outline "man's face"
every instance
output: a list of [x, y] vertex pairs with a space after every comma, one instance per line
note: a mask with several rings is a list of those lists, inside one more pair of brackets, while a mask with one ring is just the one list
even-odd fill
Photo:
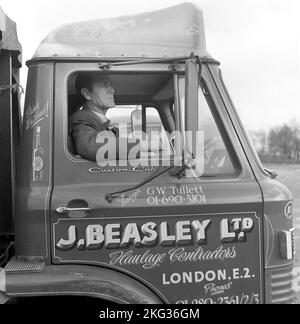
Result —
[[90, 97], [90, 102], [95, 106], [106, 113], [106, 111], [110, 108], [111, 108], [115, 107], [115, 103], [114, 96], [115, 90], [112, 82], [110, 79], [102, 80], [104, 79], [100, 80], [96, 80], [93, 84], [92, 89], [89, 93]]

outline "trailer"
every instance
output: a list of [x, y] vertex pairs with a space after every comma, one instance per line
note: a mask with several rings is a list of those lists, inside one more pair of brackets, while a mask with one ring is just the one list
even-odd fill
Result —
[[16, 24], [6, 15], [0, 7], [0, 99], [0, 163], [0, 195], [1, 199], [0, 208], [0, 241], [1, 243], [0, 250], [3, 251], [3, 236], [11, 236], [14, 232], [13, 219], [14, 209], [14, 199], [16, 175], [16, 164], [20, 144], [21, 120], [19, 74], [20, 69], [22, 65], [22, 48], [17, 36]]

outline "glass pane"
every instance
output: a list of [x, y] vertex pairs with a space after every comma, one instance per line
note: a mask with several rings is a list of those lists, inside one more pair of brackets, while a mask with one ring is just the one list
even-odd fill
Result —
[[165, 129], [162, 123], [161, 118], [156, 108], [147, 107], [146, 112], [146, 132], [148, 140], [150, 146], [155, 148], [158, 144], [159, 148], [159, 151], [163, 152], [163, 156], [167, 156], [174, 155], [174, 152], [170, 143], [170, 135]]
[[204, 156], [205, 160], [204, 175], [214, 175], [212, 176], [221, 175], [234, 175], [236, 172], [229, 153], [213, 116], [204, 94], [206, 92], [200, 88], [199, 93], [199, 130], [203, 132], [204, 136]]
[[[203, 177], [210, 177], [208, 176], [217, 177], [232, 176], [236, 174], [236, 169], [233, 164], [232, 159], [227, 148], [230, 145], [225, 145], [225, 143], [212, 112], [215, 108], [212, 103], [211, 108], [208, 102], [212, 102], [210, 95], [201, 85], [199, 91], [199, 113], [198, 130], [204, 134], [204, 170]], [[182, 113], [182, 129], [185, 129], [185, 95], [185, 79], [180, 77], [179, 84], [179, 90]]]
[[142, 126], [141, 121], [135, 118], [132, 121], [132, 117], [137, 115], [133, 113], [140, 111], [140, 115], [142, 111], [140, 106], [117, 106], [114, 108], [109, 109], [106, 115], [106, 117], [110, 120], [110, 124], [112, 127], [116, 127], [119, 129], [119, 133], [122, 138], [132, 137], [132, 132], [135, 131], [140, 131], [142, 130]]
[[[173, 77], [171, 73], [131, 74], [113, 74], [91, 73], [85, 72], [79, 74], [75, 73], [69, 78], [68, 89], [68, 105], [69, 127], [68, 144], [69, 152], [77, 158], [98, 162], [109, 162], [110, 167], [115, 161], [122, 161], [122, 166], [127, 160], [130, 166], [130, 160], [134, 160], [134, 168], [138, 160], [149, 160], [154, 156], [155, 161], [162, 161], [163, 153], [170, 148], [168, 133], [164, 129], [159, 112], [160, 110], [169, 132], [173, 131], [174, 120], [170, 114], [171, 109], [166, 103], [174, 101], [173, 86]], [[143, 103], [149, 104], [150, 108], [143, 108]], [[151, 108], [157, 104], [157, 108]], [[169, 157], [173, 153], [168, 152]]]
[[[170, 144], [168, 132], [165, 129], [163, 125], [159, 114], [156, 108], [148, 107], [146, 109], [146, 121], [145, 128], [146, 132], [143, 136], [143, 142], [141, 152], [141, 158], [146, 159], [149, 157], [164, 155], [173, 155], [173, 151]], [[110, 125], [119, 129], [119, 137], [139, 141], [143, 130], [142, 106], [117, 106], [114, 108], [109, 109], [106, 115], [110, 121]], [[163, 152], [163, 154], [159, 154], [159, 152]]]

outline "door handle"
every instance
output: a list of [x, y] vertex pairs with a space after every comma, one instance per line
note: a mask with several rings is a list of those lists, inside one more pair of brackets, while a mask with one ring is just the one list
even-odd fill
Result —
[[73, 212], [87, 212], [91, 211], [91, 208], [74, 208], [62, 207], [58, 207], [56, 210], [57, 213], [60, 214], [67, 214]]

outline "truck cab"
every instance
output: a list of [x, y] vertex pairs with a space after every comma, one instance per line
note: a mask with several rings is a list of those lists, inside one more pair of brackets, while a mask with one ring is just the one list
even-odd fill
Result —
[[[289, 190], [275, 179], [275, 174], [263, 167], [244, 129], [223, 81], [219, 63], [207, 52], [202, 11], [195, 5], [188, 3], [158, 11], [132, 16], [69, 24], [58, 28], [46, 37], [31, 60], [27, 62], [28, 74], [20, 150], [13, 213], [0, 216], [14, 222], [15, 253], [4, 266], [6, 287], [2, 295], [7, 297], [56, 296], [86, 296], [119, 303], [228, 304], [290, 303], [294, 301], [292, 278], [294, 249], [293, 242], [292, 198]], [[116, 105], [106, 113], [111, 125], [119, 128], [120, 149], [128, 152], [118, 158], [111, 156], [104, 160], [90, 161], [77, 154], [69, 129], [70, 117], [83, 106], [80, 95], [76, 90], [76, 80], [83, 74], [107, 76], [114, 83]], [[145, 136], [148, 148], [137, 155], [138, 146]], [[126, 151], [128, 142], [138, 144], [130, 152]], [[159, 149], [155, 149], [155, 141], [159, 141]]]

